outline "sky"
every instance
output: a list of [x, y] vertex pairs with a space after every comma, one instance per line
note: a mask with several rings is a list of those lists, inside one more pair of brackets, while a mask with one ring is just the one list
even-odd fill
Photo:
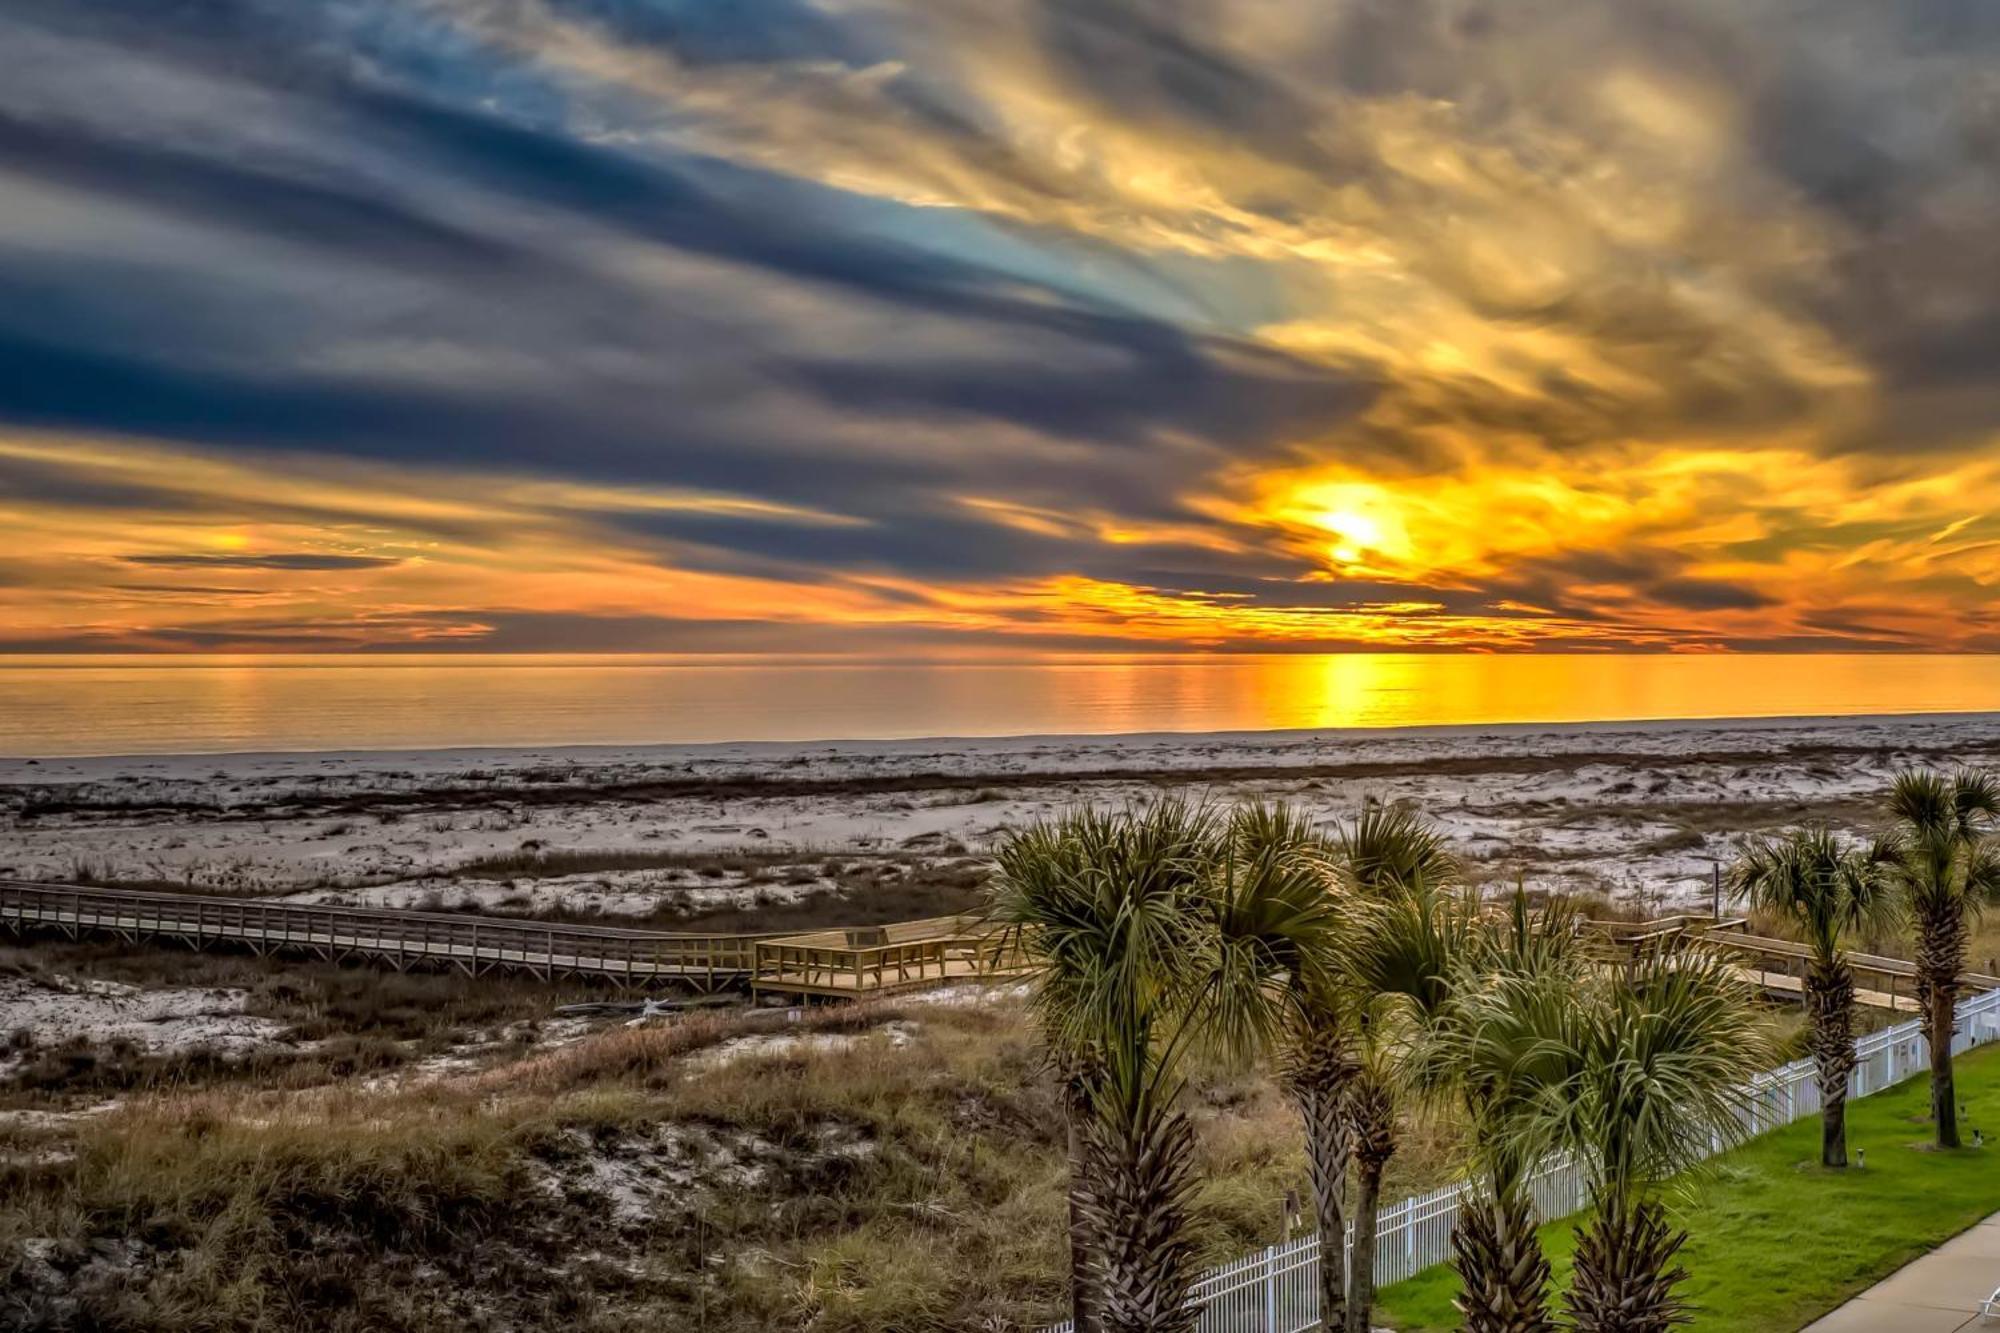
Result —
[[1111, 650], [2000, 651], [2000, 6], [1985, 0], [525, 0], [7, 0], [0, 26], [0, 652], [375, 651], [1002, 654]]

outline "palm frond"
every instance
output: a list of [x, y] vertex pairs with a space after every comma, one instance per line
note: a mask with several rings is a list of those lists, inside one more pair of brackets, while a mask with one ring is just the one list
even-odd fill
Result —
[[1592, 1163], [1599, 1193], [1629, 1196], [1687, 1172], [1709, 1158], [1713, 1137], [1739, 1134], [1746, 1082], [1769, 1062], [1772, 1046], [1768, 1026], [1758, 1017], [1754, 992], [1733, 961], [1716, 951], [1695, 946], [1645, 963], [1622, 984], [1602, 989], [1590, 1012], [1583, 1063], [1571, 1090], [1575, 1094], [1561, 1121], [1569, 1145]]
[[1752, 906], [1787, 917], [1799, 929], [1822, 963], [1837, 960], [1844, 935], [1885, 921], [1896, 898], [1896, 879], [1881, 872], [1877, 851], [1848, 846], [1824, 826], [1811, 826], [1776, 840], [1760, 838], [1746, 843], [1728, 878], [1732, 893]]
[[1348, 979], [1376, 1023], [1392, 1011], [1403, 1011], [1419, 1021], [1429, 1021], [1449, 999], [1458, 961], [1474, 950], [1481, 931], [1476, 901], [1418, 878], [1404, 883], [1401, 893], [1357, 909], [1360, 928], [1348, 956]]
[[1428, 1032], [1416, 1063], [1431, 1091], [1453, 1097], [1468, 1115], [1473, 1165], [1486, 1175], [1494, 1196], [1507, 1199], [1528, 1169], [1560, 1145], [1559, 1109], [1573, 1097], [1589, 1045], [1582, 974], [1555, 967], [1536, 966], [1519, 969], [1462, 973], [1451, 1003]]
[[2000, 816], [2000, 781], [1987, 773], [1971, 770], [1962, 770], [1951, 777], [1950, 785], [1954, 818], [1961, 829], [1969, 832], [1990, 827]]
[[1417, 883], [1438, 887], [1457, 883], [1461, 870], [1442, 836], [1409, 806], [1369, 801], [1350, 825], [1340, 830], [1336, 848], [1345, 871], [1358, 889], [1379, 897]]
[[1985, 773], [1963, 771], [1949, 775], [1929, 770], [1908, 770], [1895, 776], [1886, 806], [1892, 825], [1870, 852], [1881, 876], [1898, 890], [1909, 912], [1921, 921], [1940, 922], [1945, 916], [1975, 913], [1992, 892], [1982, 868], [1973, 873], [2000, 820], [2000, 783]]
[[1963, 871], [1963, 887], [1970, 912], [1977, 913], [1985, 906], [2000, 902], [2000, 850], [1992, 841], [1983, 841], [1972, 848], [1967, 854]]
[[1158, 1019], [1186, 1002], [1187, 960], [1198, 949], [1200, 895], [1212, 868], [1215, 817], [1205, 808], [1174, 797], [1122, 812], [1076, 810], [1013, 835], [996, 851], [991, 915], [1017, 929], [1037, 974], [1031, 1003], [1044, 1036], [1058, 1052], [1096, 1052], [1101, 1059], [1119, 1059], [1149, 1049]]
[[1355, 920], [1332, 872], [1327, 845], [1305, 813], [1289, 806], [1256, 804], [1235, 810], [1224, 832], [1222, 848], [1203, 904], [1206, 914], [1199, 953], [1187, 963], [1200, 979], [1196, 1018], [1208, 1046], [1239, 1062], [1268, 1051], [1298, 1022], [1314, 1017], [1337, 987]]

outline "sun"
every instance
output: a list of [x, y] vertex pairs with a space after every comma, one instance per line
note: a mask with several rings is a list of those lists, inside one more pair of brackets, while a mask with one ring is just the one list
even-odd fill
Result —
[[1367, 552], [1381, 549], [1385, 540], [1383, 525], [1369, 515], [1350, 510], [1332, 510], [1314, 516], [1314, 524], [1335, 535], [1338, 540], [1328, 548], [1333, 559], [1343, 564], [1358, 564]]
[[1331, 536], [1326, 555], [1336, 564], [1347, 567], [1402, 561], [1408, 558], [1410, 544], [1403, 517], [1395, 496], [1384, 487], [1362, 482], [1321, 482], [1299, 488], [1282, 507], [1281, 515], [1295, 524]]

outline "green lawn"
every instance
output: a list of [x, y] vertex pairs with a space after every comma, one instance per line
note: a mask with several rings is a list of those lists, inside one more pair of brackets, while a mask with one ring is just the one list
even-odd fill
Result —
[[[1927, 1076], [1849, 1104], [1849, 1150], [1866, 1149], [1866, 1168], [1831, 1173], [1817, 1166], [1820, 1125], [1816, 1117], [1759, 1138], [1719, 1159], [1681, 1215], [1692, 1236], [1682, 1259], [1691, 1276], [1680, 1290], [1699, 1310], [1692, 1328], [1720, 1333], [1792, 1333], [1915, 1257], [2000, 1209], [2000, 1146], [1941, 1153], [1929, 1149]], [[1448, 1330], [1457, 1327], [1451, 1304], [1458, 1282], [1448, 1266], [1441, 1265], [1382, 1291], [1380, 1319], [1400, 1330]], [[1974, 1126], [2000, 1137], [2000, 1046], [1962, 1055], [1957, 1065], [1958, 1098], [1970, 1111], [1961, 1128], [1969, 1144]], [[1567, 1282], [1574, 1233], [1568, 1220], [1542, 1229], [1559, 1288]]]

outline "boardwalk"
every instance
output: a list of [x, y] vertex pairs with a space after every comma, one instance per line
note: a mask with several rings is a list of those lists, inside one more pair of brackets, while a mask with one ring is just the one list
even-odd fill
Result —
[[198, 948], [221, 944], [340, 960], [359, 957], [401, 970], [422, 966], [453, 967], [475, 977], [498, 969], [544, 978], [591, 978], [627, 987], [680, 986], [703, 992], [749, 986], [761, 993], [847, 997], [894, 992], [957, 978], [1005, 975], [1020, 969], [1021, 958], [1004, 937], [968, 918], [946, 917], [885, 927], [808, 934], [715, 934], [662, 932], [471, 915], [298, 904], [278, 901], [0, 880], [0, 928], [106, 935], [137, 942], [164, 939]]
[[[890, 993], [956, 980], [1022, 975], [1029, 967], [1015, 937], [975, 918], [960, 916], [802, 933], [712, 933], [666, 932], [489, 916], [300, 904], [273, 900], [0, 880], [0, 928], [178, 942], [197, 948], [226, 944], [256, 951], [301, 953], [332, 960], [363, 958], [401, 970], [419, 966], [454, 967], [474, 977], [499, 969], [547, 978], [591, 978], [633, 988], [676, 986], [702, 992], [747, 988], [758, 994], [831, 999]], [[1739, 923], [1678, 916], [1661, 921], [1589, 923], [1619, 955], [1631, 959], [1699, 937], [1743, 955], [1745, 971], [1776, 997], [1800, 996], [1807, 951], [1794, 942], [1746, 934]], [[1852, 953], [1860, 1003], [1913, 1013], [1915, 968], [1903, 960]], [[1968, 972], [1961, 980], [1968, 993], [2000, 989], [2000, 978]]]

